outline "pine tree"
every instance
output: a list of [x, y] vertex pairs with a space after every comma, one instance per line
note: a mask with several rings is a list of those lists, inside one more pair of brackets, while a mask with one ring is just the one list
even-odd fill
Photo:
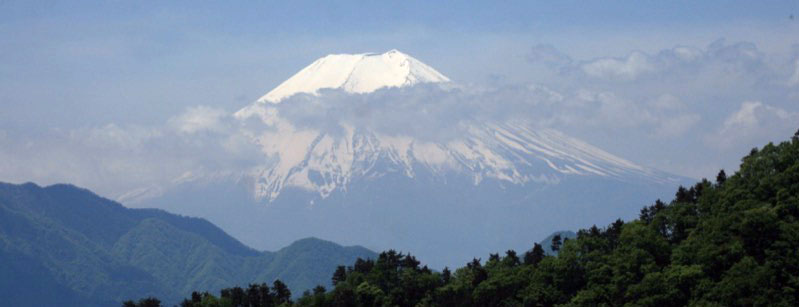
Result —
[[519, 259], [515, 251], [513, 250], [509, 250], [505, 252], [507, 253], [503, 259], [503, 264], [507, 266], [513, 267], [519, 265], [520, 263]]
[[551, 244], [551, 250], [556, 253], [559, 251], [562, 243], [561, 240], [561, 236], [560, 234], [556, 234], [553, 238]]
[[283, 282], [279, 280], [275, 280], [273, 283], [273, 290], [275, 293], [276, 306], [285, 303], [290, 303], [291, 293], [287, 286]]
[[421, 262], [417, 260], [413, 255], [407, 254], [402, 260], [400, 265], [403, 269], [407, 269], [418, 270], [418, 266], [419, 266]]
[[527, 265], [537, 265], [544, 258], [545, 254], [543, 248], [539, 243], [535, 243], [533, 249], [531, 250], [526, 252], [524, 258], [524, 264]]
[[261, 305], [260, 290], [260, 286], [256, 284], [250, 284], [246, 292], [246, 300], [248, 305], [246, 306], [257, 307], [262, 307]]
[[365, 260], [358, 257], [356, 260], [353, 267], [352, 266], [352, 271], [366, 274], [370, 272], [374, 266], [374, 261], [370, 259]]
[[721, 169], [716, 178], [716, 183], [719, 185], [723, 185], [727, 178], [727, 176], [724, 170], [722, 169]]
[[232, 288], [231, 289], [230, 294], [230, 298], [233, 306], [245, 306], [246, 302], [247, 302], [246, 297], [246, 295], [244, 291], [241, 287], [237, 286]]
[[449, 267], [445, 267], [442, 271], [441, 275], [443, 284], [445, 284], [445, 285], [449, 283], [451, 279], [451, 271], [447, 268]]
[[259, 288], [259, 292], [260, 304], [263, 307], [270, 307], [274, 306], [274, 295], [271, 293], [268, 285], [264, 283], [262, 283]]
[[347, 276], [347, 271], [344, 265], [337, 267], [335, 272], [334, 273], [332, 278], [332, 282], [333, 286], [337, 285], [341, 282], [345, 281]]
[[140, 299], [136, 305], [138, 307], [161, 307], [161, 301], [158, 299], [154, 297], [146, 297], [148, 298]]

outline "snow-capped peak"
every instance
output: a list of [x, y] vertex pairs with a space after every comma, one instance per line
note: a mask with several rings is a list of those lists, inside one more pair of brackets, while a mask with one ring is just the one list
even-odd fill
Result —
[[419, 83], [426, 83], [449, 82], [448, 78], [431, 67], [412, 57], [397, 50], [391, 50], [381, 54], [370, 53], [356, 54], [332, 54], [318, 59], [265, 95], [257, 101], [261, 103], [278, 103], [285, 98], [300, 93], [316, 95], [320, 89], [340, 89], [352, 93], [368, 93], [384, 87], [400, 87], [413, 85]]

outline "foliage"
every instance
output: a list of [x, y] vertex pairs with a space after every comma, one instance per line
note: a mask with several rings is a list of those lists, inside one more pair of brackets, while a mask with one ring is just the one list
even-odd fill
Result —
[[123, 307], [162, 307], [161, 302], [159, 299], [151, 297], [147, 297], [147, 298], [140, 299], [138, 302], [134, 302], [129, 300], [122, 303]]

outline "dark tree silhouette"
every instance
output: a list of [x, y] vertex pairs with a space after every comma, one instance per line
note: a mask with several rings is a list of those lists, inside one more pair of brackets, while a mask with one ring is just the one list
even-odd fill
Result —
[[443, 284], [447, 284], [450, 282], [451, 278], [451, 272], [448, 267], [446, 267], [442, 270], [441, 275], [441, 276]]
[[240, 287], [236, 286], [231, 289], [230, 294], [231, 294], [230, 299], [233, 306], [245, 306], [246, 302], [247, 302], [246, 297], [245, 291]]
[[161, 307], [161, 301], [158, 299], [154, 297], [149, 297], [141, 299], [137, 302], [133, 302], [132, 300], [124, 301], [122, 305], [124, 307]]
[[283, 282], [279, 280], [275, 280], [272, 287], [275, 294], [276, 305], [278, 305], [291, 302], [291, 293], [287, 286]]
[[359, 257], [355, 262], [352, 268], [353, 271], [361, 273], [367, 273], [371, 271], [374, 266], [374, 261], [370, 259], [364, 260]]
[[503, 259], [503, 264], [511, 267], [516, 266], [520, 264], [520, 261], [515, 251], [513, 250], [507, 250], [506, 253], [505, 257]]
[[544, 248], [538, 243], [534, 243], [534, 247], [529, 251], [526, 252], [524, 256], [524, 265], [536, 265], [541, 262], [545, 256]]
[[719, 185], [723, 185], [727, 178], [726, 172], [722, 169], [721, 169], [718, 174], [716, 178], [716, 183]]
[[553, 238], [551, 242], [551, 250], [554, 252], [558, 252], [560, 249], [562, 243], [560, 234], [556, 234]]
[[[343, 281], [346, 280], [347, 275], [347, 271], [345, 266], [342, 265], [337, 267], [332, 277], [332, 283], [334, 286]], [[361, 258], [357, 259], [360, 260], [360, 259]]]

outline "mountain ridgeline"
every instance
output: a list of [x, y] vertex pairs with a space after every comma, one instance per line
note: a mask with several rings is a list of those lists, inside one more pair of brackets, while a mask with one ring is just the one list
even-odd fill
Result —
[[447, 268], [437, 273], [424, 266], [413, 256], [392, 251], [381, 253], [376, 260], [357, 259], [352, 266], [338, 268], [331, 278], [336, 286], [329, 291], [320, 286], [306, 293], [295, 302], [273, 300], [270, 292], [246, 292], [239, 288], [226, 289], [218, 298], [208, 293], [198, 293], [184, 300], [181, 306], [272, 306], [276, 303], [301, 306], [629, 306], [799, 306], [799, 172], [799, 131], [791, 141], [756, 149], [744, 158], [739, 171], [729, 177], [721, 170], [714, 183], [704, 179], [689, 188], [679, 187], [672, 202], [664, 203], [659, 200], [641, 210], [638, 219], [628, 222], [619, 220], [603, 228], [596, 226], [578, 231], [575, 238], [567, 240], [549, 239], [557, 255], [547, 255], [540, 244], [521, 254], [509, 249], [504, 255], [491, 254], [485, 262], [477, 258], [453, 272]]
[[0, 295], [4, 306], [112, 306], [132, 297], [157, 296], [165, 302], [177, 302], [193, 290], [215, 291], [231, 284], [243, 284], [251, 282], [270, 282], [280, 278], [292, 291], [299, 292], [319, 284], [329, 283], [329, 277], [339, 264], [352, 262], [357, 258], [375, 258], [375, 253], [361, 247], [343, 247], [330, 242], [312, 238], [300, 240], [276, 252], [260, 252], [245, 246], [206, 220], [175, 215], [156, 209], [130, 209], [85, 190], [69, 185], [38, 186], [30, 183], [21, 185], [0, 183]]

